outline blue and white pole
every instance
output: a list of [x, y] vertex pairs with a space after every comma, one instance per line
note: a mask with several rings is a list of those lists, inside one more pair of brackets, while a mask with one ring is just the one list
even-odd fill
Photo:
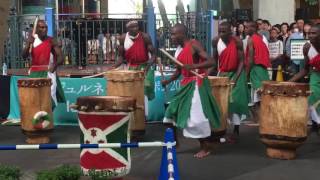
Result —
[[90, 149], [99, 148], [130, 148], [151, 147], [160, 147], [173, 146], [176, 144], [174, 143], [168, 142], [170, 143], [158, 142], [141, 142], [137, 143], [112, 143], [92, 144], [46, 144], [26, 145], [0, 145], [0, 150], [40, 150], [61, 149], [81, 149], [92, 148]]

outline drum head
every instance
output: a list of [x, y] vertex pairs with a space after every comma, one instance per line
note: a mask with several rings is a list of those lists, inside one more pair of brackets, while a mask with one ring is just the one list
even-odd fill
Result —
[[19, 79], [18, 82], [18, 87], [39, 87], [50, 86], [52, 85], [51, 80], [50, 78], [25, 78], [23, 79]]
[[107, 111], [114, 112], [128, 112], [133, 111], [136, 107], [136, 101], [135, 99], [131, 97], [121, 96], [84, 96], [78, 98], [77, 101], [75, 108], [76, 109], [80, 111], [84, 111], [88, 112], [93, 111], [104, 111], [109, 112]]

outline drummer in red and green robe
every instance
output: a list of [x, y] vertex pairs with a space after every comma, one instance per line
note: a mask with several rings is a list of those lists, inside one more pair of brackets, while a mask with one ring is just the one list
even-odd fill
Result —
[[53, 108], [59, 103], [57, 102], [61, 103], [65, 102], [64, 93], [59, 79], [57, 75], [56, 71], [59, 65], [63, 64], [63, 58], [62, 51], [58, 44], [56, 40], [51, 37], [47, 35], [48, 27], [44, 20], [38, 20], [36, 27], [36, 34], [33, 36], [29, 34], [28, 40], [22, 54], [24, 59], [30, 55], [29, 50], [32, 44], [32, 49], [31, 54], [32, 62], [31, 67], [29, 71], [30, 72], [29, 77], [32, 78], [50, 78], [52, 83], [51, 88], [51, 95], [53, 102], [52, 104]]
[[[181, 24], [177, 24], [172, 28], [171, 35], [172, 42], [178, 46], [176, 51], [175, 56], [183, 65], [183, 68], [178, 67], [175, 73], [167, 80], [163, 80], [161, 84], [166, 85], [177, 79], [182, 74], [181, 88], [177, 93], [170, 101], [170, 103], [166, 110], [164, 121], [166, 123], [172, 123], [183, 130], [183, 134], [185, 137], [198, 139], [200, 143], [200, 151], [193, 155], [197, 158], [203, 158], [209, 155], [211, 151], [209, 147], [211, 139], [210, 137], [212, 132], [210, 129], [220, 127], [220, 111], [216, 101], [211, 92], [210, 82], [204, 73], [207, 69], [213, 65], [213, 59], [207, 55], [203, 48], [197, 40], [189, 40], [186, 35], [187, 31], [186, 27]], [[205, 78], [200, 78], [191, 73], [189, 70], [194, 70], [203, 75]]]
[[245, 27], [246, 29], [245, 30], [249, 37], [247, 42], [247, 46], [245, 52], [245, 64], [249, 81], [251, 82], [252, 96], [253, 103], [255, 103], [256, 108], [258, 108], [261, 97], [260, 96], [260, 91], [262, 86], [262, 82], [265, 81], [269, 80], [269, 75], [267, 69], [269, 67], [271, 67], [271, 63], [270, 63], [268, 46], [267, 42], [265, 42], [264, 43], [263, 36], [257, 33], [257, 26], [256, 22], [251, 21], [253, 22], [248, 22]]
[[212, 43], [213, 51], [213, 57], [217, 60], [218, 68], [218, 76], [222, 76], [229, 77], [231, 81], [235, 85], [232, 85], [232, 91], [229, 98], [229, 116], [231, 121], [234, 125], [234, 133], [239, 136], [239, 128], [242, 116], [249, 114], [249, 110], [248, 106], [249, 100], [248, 89], [245, 71], [244, 68], [244, 55], [242, 41], [237, 37], [232, 35], [230, 23], [224, 22], [219, 25], [218, 31], [219, 35], [213, 39]]
[[309, 103], [309, 112], [312, 123], [313, 130], [320, 134], [319, 130], [320, 124], [320, 115], [319, 117], [320, 111], [320, 56], [320, 26], [318, 23], [317, 25], [313, 25], [308, 33], [310, 43], [306, 43], [303, 48], [305, 67], [297, 74], [292, 78], [288, 81], [294, 82], [300, 79], [301, 79], [310, 73], [310, 86], [311, 94], [308, 99]]
[[129, 70], [140, 70], [144, 71], [146, 76], [144, 82], [144, 88], [145, 94], [148, 99], [145, 101], [147, 106], [148, 100], [152, 100], [155, 96], [154, 87], [154, 70], [151, 68], [155, 61], [155, 50], [152, 44], [151, 39], [149, 35], [143, 32], [139, 31], [139, 26], [137, 21], [133, 20], [134, 21], [129, 21], [126, 25], [128, 32], [120, 36], [119, 41], [120, 43], [119, 48], [119, 52], [118, 61], [111, 68], [116, 68], [118, 67], [126, 61], [129, 67]]

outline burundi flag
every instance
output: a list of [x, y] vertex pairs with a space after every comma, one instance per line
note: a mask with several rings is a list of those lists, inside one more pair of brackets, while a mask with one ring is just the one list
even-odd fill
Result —
[[[128, 132], [128, 126], [130, 117], [129, 113], [119, 112], [79, 112], [79, 126], [82, 131], [83, 135], [83, 143], [87, 144], [106, 143], [126, 143], [130, 141], [130, 136]], [[131, 167], [130, 148], [103, 148], [101, 149], [82, 149], [80, 156], [80, 165], [84, 172], [88, 172], [91, 168], [99, 171], [105, 171], [110, 172], [116, 177], [123, 176], [129, 173]]]

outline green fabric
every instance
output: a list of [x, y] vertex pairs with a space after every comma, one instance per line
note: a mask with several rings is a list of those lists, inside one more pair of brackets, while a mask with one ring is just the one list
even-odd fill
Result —
[[12, 76], [10, 82], [10, 112], [7, 118], [7, 119], [14, 120], [20, 119], [20, 111], [19, 98], [18, 89], [18, 85], [17, 83], [19, 79], [24, 78], [26, 77], [22, 76]]
[[252, 88], [257, 89], [259, 89], [262, 85], [262, 81], [266, 81], [269, 80], [269, 75], [267, 69], [263, 67], [260, 65], [253, 65], [250, 71], [250, 81], [252, 84]]
[[[154, 69], [151, 67], [150, 67], [144, 80], [144, 92], [146, 96], [147, 96], [149, 101], [155, 98], [154, 85], [155, 80], [154, 79]], [[129, 69], [130, 70], [144, 70], [146, 68], [147, 64], [141, 64], [140, 66], [134, 67], [130, 66]]]
[[[56, 76], [56, 80], [57, 86], [56, 91], [56, 95], [58, 103], [64, 103], [66, 102], [66, 98], [65, 98], [63, 90], [61, 84], [60, 80], [58, 76]], [[29, 76], [31, 78], [48, 78], [48, 71], [39, 71], [35, 72], [31, 72]]]
[[[311, 94], [308, 98], [309, 105], [313, 105], [314, 104], [318, 101], [320, 100], [320, 73], [318, 72], [312, 71], [310, 77], [310, 89], [312, 93]], [[320, 106], [317, 106], [316, 109], [319, 114], [320, 112]]]
[[[190, 115], [192, 100], [194, 94], [196, 82], [194, 81], [182, 87], [177, 93], [171, 100], [169, 105], [165, 113], [166, 118], [174, 119], [176, 123], [177, 127], [182, 128], [182, 129], [186, 127], [188, 119], [189, 119]], [[211, 93], [211, 89], [208, 78], [204, 78], [202, 84], [199, 88], [199, 92], [203, 111], [206, 118], [209, 119], [210, 125], [215, 128], [220, 127], [220, 112], [219, 108], [215, 99]]]
[[220, 118], [221, 114], [220, 109], [213, 95], [212, 96], [212, 91], [210, 83], [207, 77], [205, 79], [204, 77], [202, 84], [199, 88], [199, 92], [202, 106], [202, 108], [206, 118], [209, 119], [210, 123], [213, 128], [219, 128], [220, 126]]
[[[229, 100], [229, 107], [228, 109], [230, 114], [231, 114], [235, 113], [240, 115], [242, 114], [249, 115], [249, 109], [248, 105], [249, 101], [249, 90], [247, 84], [246, 76], [245, 71], [242, 71], [235, 85], [231, 86], [232, 90]], [[236, 76], [236, 72], [228, 72], [226, 75], [227, 78], [228, 76], [230, 80], [235, 80]]]

